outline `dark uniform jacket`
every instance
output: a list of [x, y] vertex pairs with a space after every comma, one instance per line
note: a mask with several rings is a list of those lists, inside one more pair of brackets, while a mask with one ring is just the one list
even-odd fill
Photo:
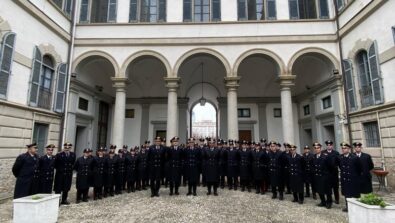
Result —
[[138, 177], [138, 166], [140, 166], [141, 162], [141, 157], [136, 154], [132, 155], [128, 153], [125, 159], [126, 165], [126, 170], [127, 180], [128, 182], [132, 182], [137, 181]]
[[314, 155], [310, 153], [304, 153], [303, 156], [305, 163], [306, 167], [305, 168], [305, 177], [304, 179], [306, 183], [311, 183], [313, 182], [314, 172], [313, 174], [312, 162]]
[[179, 146], [176, 148], [172, 146], [167, 149], [167, 150], [166, 154], [168, 166], [168, 170], [167, 175], [168, 180], [174, 182], [178, 182], [181, 180], [182, 166], [182, 162], [184, 154], [184, 153], [183, 149]]
[[230, 177], [237, 177], [239, 173], [239, 162], [240, 158], [239, 151], [235, 148], [229, 148], [227, 151], [227, 176]]
[[148, 156], [147, 158], [149, 166], [149, 174], [150, 180], [161, 180], [162, 176], [162, 172], [164, 167], [165, 149], [161, 146], [160, 145], [157, 149], [155, 145], [154, 145], [152, 146], [151, 146], [148, 152]]
[[28, 152], [18, 156], [12, 168], [13, 175], [17, 178], [16, 181], [14, 193], [14, 199], [20, 198], [38, 193], [39, 185], [39, 159], [38, 155], [31, 156]]
[[220, 150], [220, 176], [226, 176], [227, 174], [227, 149], [224, 145]]
[[148, 155], [148, 151], [143, 151], [145, 152], [141, 152], [137, 155], [138, 157], [138, 167], [137, 165], [138, 173], [138, 179], [143, 180], [147, 180], [148, 178], [148, 166], [147, 161]]
[[94, 187], [103, 187], [104, 185], [105, 167], [105, 162], [106, 158], [104, 156], [102, 157], [97, 156], [93, 158], [93, 183]]
[[201, 155], [200, 151], [198, 148], [194, 147], [193, 148], [187, 147], [185, 150], [185, 161], [186, 177], [189, 183], [195, 183], [199, 182], [200, 175], [200, 171]]
[[82, 156], [77, 159], [74, 165], [74, 170], [77, 171], [76, 184], [76, 188], [79, 189], [88, 189], [91, 185], [90, 179], [91, 180], [92, 179], [93, 167], [93, 158], [89, 157], [86, 157]]
[[116, 182], [117, 166], [117, 159], [115, 155], [111, 159], [108, 155], [105, 159], [105, 185], [106, 187], [110, 187], [114, 186]]
[[370, 172], [374, 167], [372, 159], [370, 155], [366, 153], [361, 153], [360, 157], [359, 157], [362, 167], [362, 174], [360, 180], [360, 192], [363, 194], [371, 193], [372, 191], [372, 177]]
[[354, 197], [356, 198], [360, 196], [359, 187], [360, 189], [360, 184], [359, 184], [362, 171], [361, 163], [357, 156], [353, 154], [349, 154], [346, 157], [343, 153], [340, 157], [339, 161], [340, 161], [339, 165], [340, 171], [341, 189], [342, 193], [346, 198], [350, 197]]
[[128, 154], [121, 154], [123, 155], [118, 155], [116, 159], [117, 159], [117, 165], [116, 178], [116, 182], [118, 185], [122, 185], [123, 184], [126, 173], [125, 158], [125, 156]]
[[299, 154], [295, 154], [294, 156], [289, 154], [288, 158], [289, 176], [289, 182], [292, 192], [303, 193], [304, 189], [304, 185], [305, 171], [306, 163], [304, 158]]
[[330, 177], [331, 169], [332, 167], [329, 159], [327, 154], [323, 153], [321, 153], [319, 157], [318, 157], [316, 153], [313, 158], [312, 166], [314, 173], [314, 182], [317, 193], [322, 194], [331, 194], [331, 190]]
[[330, 174], [330, 179], [329, 179], [332, 186], [338, 187], [339, 185], [339, 173], [338, 169], [339, 165], [339, 159], [340, 155], [339, 152], [332, 149], [330, 153], [329, 150], [325, 150], [321, 152], [324, 153], [326, 153], [328, 156], [329, 161], [331, 166], [332, 166]]
[[39, 161], [40, 183], [40, 187], [39, 192], [42, 193], [52, 193], [53, 182], [54, 178], [54, 170], [55, 160], [55, 156], [51, 156], [45, 155], [41, 157], [40, 157]]
[[277, 187], [281, 187], [284, 185], [284, 181], [283, 170], [284, 160], [282, 157], [282, 152], [280, 151], [272, 152], [271, 150], [269, 153], [269, 166], [268, 164], [270, 180], [271, 186]]
[[256, 180], [263, 180], [265, 176], [265, 166], [267, 165], [268, 159], [266, 152], [261, 150], [256, 150], [252, 152], [252, 169], [253, 179]]
[[220, 151], [216, 148], [208, 148], [204, 151], [203, 160], [205, 161], [205, 165], [204, 170], [205, 170], [206, 182], [211, 183], [218, 183], [219, 181], [219, 167]]
[[70, 190], [72, 182], [73, 168], [74, 164], [76, 160], [76, 156], [75, 153], [70, 151], [68, 156], [67, 157], [66, 152], [62, 151], [62, 152], [56, 154], [55, 159], [55, 166], [56, 172], [55, 177], [54, 190], [55, 192], [68, 191]]
[[242, 180], [250, 180], [251, 176], [251, 171], [252, 155], [250, 150], [246, 149], [245, 152], [242, 148], [239, 153], [240, 155], [240, 161], [239, 166], [240, 164], [239, 172], [241, 181]]

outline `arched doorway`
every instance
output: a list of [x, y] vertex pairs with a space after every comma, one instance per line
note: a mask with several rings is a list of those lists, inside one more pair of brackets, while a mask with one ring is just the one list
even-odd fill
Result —
[[213, 138], [218, 138], [218, 115], [217, 110], [214, 104], [210, 102], [201, 103], [200, 101], [195, 103], [190, 112], [190, 136], [194, 137], [195, 139], [208, 137]]

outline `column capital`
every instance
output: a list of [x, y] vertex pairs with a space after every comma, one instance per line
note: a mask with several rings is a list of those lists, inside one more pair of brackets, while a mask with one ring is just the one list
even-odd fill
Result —
[[178, 89], [180, 81], [180, 78], [178, 77], [164, 77], [165, 83], [166, 81], [166, 86], [169, 90], [169, 91], [173, 90], [173, 91]]
[[237, 90], [237, 89], [239, 86], [239, 82], [241, 78], [240, 76], [235, 76], [237, 77], [224, 77], [224, 79], [225, 85], [228, 90]]
[[117, 90], [120, 89], [125, 89], [129, 83], [129, 82], [128, 78], [122, 77], [111, 77], [111, 79], [113, 83], [113, 87], [117, 89]]
[[338, 75], [335, 75], [331, 78], [334, 80], [333, 85], [331, 88], [332, 91], [335, 91], [341, 89], [341, 88], [343, 85], [343, 80], [341, 75], [337, 74]]
[[278, 77], [278, 81], [280, 85], [281, 89], [288, 89], [293, 86], [295, 85], [295, 81], [296, 77], [295, 75], [282, 75]]

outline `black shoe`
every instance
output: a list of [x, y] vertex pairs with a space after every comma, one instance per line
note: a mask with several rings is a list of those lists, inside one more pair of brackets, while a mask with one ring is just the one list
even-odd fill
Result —
[[234, 187], [235, 192], [237, 189], [237, 187]]
[[272, 199], [276, 199], [277, 198], [277, 194], [273, 194], [271, 198]]
[[171, 192], [170, 191], [169, 196], [172, 196], [174, 194]]
[[84, 199], [81, 201], [85, 202], [88, 202], [88, 199]]
[[263, 195], [266, 193], [262, 191], [260, 194]]
[[101, 194], [98, 198], [100, 201], [102, 198]]
[[211, 192], [207, 192], [207, 195], [211, 195]]
[[316, 194], [313, 194], [313, 199], [316, 200], [317, 200], [317, 198]]
[[[76, 200], [76, 204], [79, 204], [81, 201], [82, 200]], [[62, 203], [63, 205], [63, 202]]]
[[303, 204], [303, 201], [299, 200], [298, 202], [299, 204]]
[[61, 204], [64, 205], [70, 205], [70, 203], [66, 200], [67, 201], [62, 201]]
[[193, 196], [197, 196], [197, 195], [196, 191], [194, 194], [193, 192]]
[[281, 196], [280, 194], [279, 199], [279, 200], [283, 200], [284, 199], [282, 194]]
[[327, 203], [326, 206], [327, 209], [331, 209], [332, 205], [331, 203]]
[[344, 212], [348, 212], [348, 208], [343, 208], [342, 211]]
[[218, 193], [216, 192], [214, 192], [214, 196], [218, 196]]
[[193, 195], [191, 194], [193, 193], [189, 192], [185, 195], [188, 196]]
[[179, 195], [179, 192], [175, 192], [175, 195]]
[[321, 207], [325, 207], [327, 205], [324, 203], [320, 203], [315, 206]]
[[234, 188], [230, 187], [227, 189], [231, 190]]
[[155, 194], [151, 194], [151, 197], [155, 197]]
[[335, 204], [339, 204], [339, 200], [335, 200]]
[[310, 194], [306, 194], [305, 197], [310, 197]]
[[294, 203], [299, 201], [297, 199], [293, 199], [292, 202], [294, 202]]

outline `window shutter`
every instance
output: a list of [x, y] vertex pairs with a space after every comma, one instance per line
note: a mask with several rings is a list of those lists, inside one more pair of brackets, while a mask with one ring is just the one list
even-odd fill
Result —
[[347, 60], [343, 60], [343, 64], [345, 73], [344, 72], [346, 82], [346, 86], [345, 86], [347, 94], [348, 104], [351, 111], [356, 110], [357, 107], [355, 101], [355, 94], [353, 78], [352, 70], [352, 66], [351, 61]]
[[192, 21], [192, 0], [184, 0], [183, 5], [183, 20], [184, 22], [188, 22]]
[[58, 66], [58, 75], [56, 92], [55, 99], [55, 104], [54, 111], [59, 113], [63, 112], [64, 108], [64, 102], [66, 89], [67, 83], [67, 64], [63, 63]]
[[33, 106], [37, 106], [38, 102], [39, 90], [40, 83], [41, 77], [40, 79], [41, 74], [42, 62], [42, 55], [39, 49], [36, 47], [34, 51], [33, 64], [32, 69], [30, 92], [29, 104]]
[[88, 17], [89, 1], [90, 0], [81, 0], [80, 18], [80, 20], [81, 23], [85, 22], [89, 22]]
[[377, 45], [376, 40], [370, 47], [368, 53], [368, 59], [369, 63], [370, 75], [373, 96], [374, 104], [378, 104], [383, 103], [383, 96], [381, 80], [380, 75], [380, 67], [377, 55], [378, 55], [377, 50]]
[[15, 33], [9, 32], [11, 33], [6, 33], [4, 37], [3, 38], [3, 42], [0, 53], [0, 98], [5, 98], [7, 93], [8, 86], [9, 80], [9, 76], [11, 75], [11, 71], [13, 59], [14, 45], [15, 45], [16, 35]]
[[129, 18], [129, 22], [137, 22], [137, 0], [130, 0], [130, 5]]
[[274, 0], [267, 0], [267, 19], [272, 20], [276, 20], [276, 1]]
[[165, 22], [166, 20], [166, 13], [167, 9], [166, 0], [159, 0], [159, 14], [158, 21]]
[[329, 18], [329, 13], [328, 4], [327, 0], [321, 0], [319, 1], [320, 11], [320, 17], [321, 19], [325, 19]]
[[246, 9], [246, 1], [248, 0], [238, 0], [238, 20], [247, 20]]
[[299, 13], [298, 4], [298, 0], [289, 0], [289, 7], [290, 15], [290, 19], [299, 19]]
[[337, 10], [339, 11], [343, 8], [344, 4], [344, 0], [336, 0], [337, 6]]
[[116, 22], [117, 12], [117, 0], [108, 0], [108, 13], [107, 22]]
[[221, 21], [221, 1], [219, 0], [212, 0], [212, 21]]

